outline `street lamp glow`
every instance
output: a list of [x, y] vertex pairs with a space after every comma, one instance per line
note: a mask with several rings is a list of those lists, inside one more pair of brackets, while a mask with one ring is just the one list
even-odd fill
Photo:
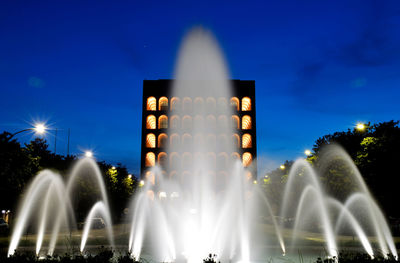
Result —
[[309, 150], [305, 150], [305, 152], [304, 152], [306, 156], [310, 156], [311, 155], [311, 151]]
[[356, 129], [360, 131], [362, 131], [366, 128], [365, 124], [361, 123], [359, 123], [356, 125]]
[[143, 187], [145, 183], [144, 182], [142, 179], [139, 183], [139, 186], [142, 187]]
[[285, 166], [284, 165], [280, 165], [280, 169], [283, 170], [285, 169]]
[[132, 178], [132, 174], [128, 174], [128, 178], [131, 179]]
[[256, 179], [255, 181], [254, 179], [253, 184], [257, 184], [258, 183]]
[[114, 166], [112, 166], [111, 169], [114, 170], [117, 168]]
[[85, 153], [85, 157], [91, 158], [92, 156], [93, 158], [93, 152], [89, 151], [86, 151]]
[[36, 133], [40, 134], [44, 134], [47, 129], [47, 127], [42, 123], [38, 123], [34, 125], [33, 129]]

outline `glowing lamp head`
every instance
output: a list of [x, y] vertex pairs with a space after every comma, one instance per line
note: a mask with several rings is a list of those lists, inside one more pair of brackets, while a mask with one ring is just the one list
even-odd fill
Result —
[[139, 183], [139, 186], [142, 187], [143, 187], [145, 183], [142, 179]]
[[311, 151], [309, 150], [305, 150], [305, 152], [304, 152], [306, 156], [310, 156], [311, 155]]
[[132, 174], [128, 174], [128, 178], [131, 179], [132, 178]]
[[366, 128], [365, 124], [361, 123], [359, 123], [356, 125], [356, 129], [360, 131], [366, 130], [364, 129]]
[[258, 183], [256, 179], [255, 181], [254, 179], [253, 184], [257, 184]]
[[283, 170], [285, 169], [285, 166], [284, 165], [280, 165], [280, 169]]
[[33, 129], [36, 133], [40, 134], [44, 134], [47, 129], [47, 127], [42, 123], [39, 123], [35, 124], [35, 125]]
[[111, 169], [114, 170], [117, 168], [114, 166], [112, 166]]
[[86, 151], [85, 153], [85, 157], [92, 158], [93, 156], [93, 152], [89, 151]]

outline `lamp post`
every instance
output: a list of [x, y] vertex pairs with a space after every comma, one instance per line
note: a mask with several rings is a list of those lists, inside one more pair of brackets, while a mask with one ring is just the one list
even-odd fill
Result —
[[38, 123], [34, 125], [34, 127], [24, 129], [16, 132], [12, 134], [11, 135], [9, 138], [10, 139], [14, 137], [15, 135], [28, 131], [33, 131], [38, 134], [44, 134], [46, 132], [47, 128], [44, 123]]

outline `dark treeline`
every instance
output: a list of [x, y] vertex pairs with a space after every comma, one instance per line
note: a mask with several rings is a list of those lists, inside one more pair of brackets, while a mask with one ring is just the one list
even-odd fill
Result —
[[[322, 183], [328, 194], [337, 198], [342, 201], [353, 191], [357, 190], [356, 185], [351, 182], [349, 175], [351, 172], [348, 167], [339, 160], [331, 160], [328, 168], [321, 169], [320, 155], [324, 153], [324, 146], [332, 144], [337, 144], [344, 148], [356, 165], [370, 190], [387, 216], [398, 218], [400, 217], [400, 212], [395, 201], [399, 199], [399, 187], [397, 183], [397, 176], [400, 176], [399, 172], [400, 156], [400, 130], [398, 121], [390, 121], [375, 124], [367, 123], [364, 130], [352, 129], [327, 135], [317, 139], [313, 147], [313, 153], [307, 159], [319, 174]], [[277, 211], [281, 201], [281, 196], [293, 161], [286, 161], [283, 167], [268, 173], [264, 179], [263, 185], [266, 193]]]
[[[21, 145], [9, 132], [4, 132], [0, 134], [0, 209], [10, 210], [15, 212], [17, 208], [18, 202], [23, 195], [24, 191], [36, 174], [45, 169], [49, 169], [62, 175], [66, 179], [73, 165], [79, 157], [72, 155], [65, 156], [52, 153], [48, 148], [47, 140], [37, 138], [28, 143]], [[125, 166], [118, 164], [114, 166], [103, 161], [98, 163], [105, 182], [114, 220], [118, 220], [122, 218], [124, 209], [128, 206], [128, 202], [135, 190], [138, 184], [138, 180], [134, 175], [130, 176]], [[83, 220], [95, 200], [96, 196], [91, 193], [97, 191], [90, 182], [83, 179], [78, 182], [78, 186], [74, 205], [76, 208], [77, 218], [79, 221]]]

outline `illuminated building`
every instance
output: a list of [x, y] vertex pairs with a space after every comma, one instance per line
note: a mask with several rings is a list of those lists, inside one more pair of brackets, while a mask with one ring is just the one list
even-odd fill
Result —
[[[171, 90], [172, 80], [143, 80], [143, 98], [141, 152], [141, 178], [150, 177], [150, 181], [155, 183], [154, 175], [150, 174], [148, 169], [157, 164], [161, 166], [163, 170], [168, 176], [173, 177], [179, 173], [183, 176], [190, 176], [182, 166], [190, 166], [191, 158], [197, 158], [195, 153], [186, 153], [178, 154], [173, 152], [168, 155], [167, 150], [167, 145], [181, 145], [201, 143], [202, 139], [213, 141], [219, 141], [223, 139], [217, 135], [208, 135], [204, 138], [199, 138], [190, 132], [189, 128], [196, 122], [203, 122], [219, 124], [230, 120], [234, 129], [230, 136], [235, 148], [233, 152], [228, 153], [222, 152], [208, 152], [206, 158], [215, 162], [215, 173], [224, 173], [220, 168], [223, 163], [226, 171], [229, 167], [228, 158], [240, 159], [248, 171], [246, 175], [251, 182], [257, 178], [257, 168], [252, 165], [257, 156], [256, 133], [255, 88], [255, 81], [231, 80], [233, 97], [229, 98], [171, 97]], [[190, 109], [202, 105], [208, 108], [216, 107], [224, 103], [230, 103], [232, 110], [232, 117], [208, 115], [205, 119], [190, 115]], [[181, 167], [180, 172], [172, 167]], [[179, 108], [179, 114], [176, 113]]]

